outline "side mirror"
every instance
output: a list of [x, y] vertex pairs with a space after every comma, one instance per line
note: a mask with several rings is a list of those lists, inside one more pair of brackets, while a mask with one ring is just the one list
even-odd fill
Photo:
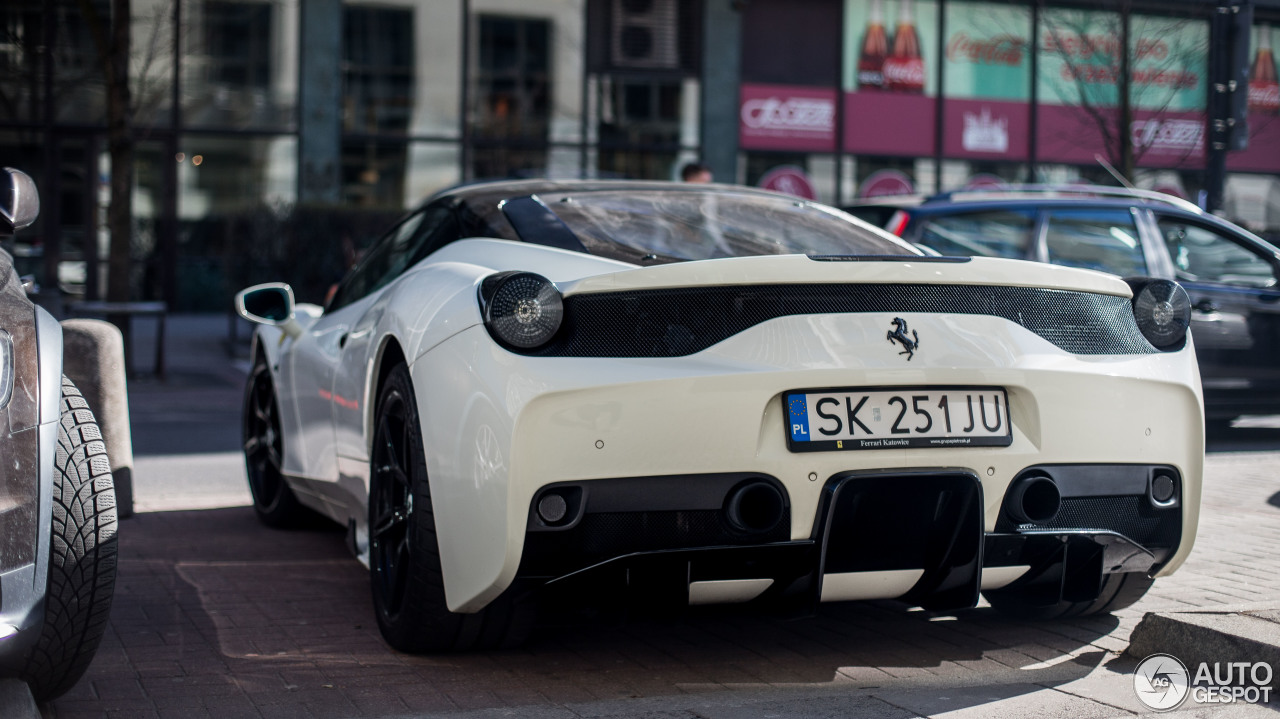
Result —
[[280, 327], [286, 335], [296, 338], [303, 332], [295, 318], [294, 311], [295, 300], [291, 287], [285, 283], [265, 283], [248, 288], [236, 294], [235, 303], [237, 314], [252, 322]]
[[34, 181], [24, 172], [11, 168], [5, 168], [0, 174], [0, 234], [11, 234], [32, 224], [38, 216], [40, 207], [39, 197]]

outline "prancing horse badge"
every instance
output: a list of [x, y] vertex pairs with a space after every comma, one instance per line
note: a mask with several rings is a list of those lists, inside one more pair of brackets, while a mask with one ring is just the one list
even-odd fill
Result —
[[908, 329], [907, 322], [900, 318], [894, 318], [892, 322], [894, 329], [887, 333], [887, 339], [892, 343], [896, 342], [901, 344], [905, 350], [898, 353], [907, 355], [907, 360], [910, 361], [919, 345], [918, 336], [915, 330], [910, 330], [910, 337], [908, 337]]

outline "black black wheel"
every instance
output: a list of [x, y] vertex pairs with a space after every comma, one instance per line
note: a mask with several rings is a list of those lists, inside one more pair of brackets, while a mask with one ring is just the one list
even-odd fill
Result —
[[283, 451], [278, 408], [271, 375], [264, 358], [260, 354], [247, 380], [242, 418], [242, 435], [247, 475], [257, 516], [266, 525], [280, 528], [297, 526], [313, 518], [314, 514], [301, 505], [287, 483], [282, 472]]
[[80, 679], [96, 652], [108, 622], [117, 571], [117, 515], [112, 474], [101, 432], [85, 399], [70, 380], [62, 378], [61, 420], [55, 457], [51, 543], [44, 617], [41, 634], [24, 658], [21, 678], [28, 683], [36, 700], [49, 701], [66, 692]]
[[449, 612], [446, 602], [421, 430], [408, 368], [400, 364], [388, 375], [379, 393], [371, 460], [371, 487], [369, 501], [369, 545], [372, 592], [379, 628], [386, 642], [397, 650], [416, 653], [512, 646], [524, 641], [532, 624], [533, 610], [531, 602], [515, 600], [511, 589], [474, 615]]
[[1107, 613], [1126, 608], [1140, 600], [1153, 585], [1154, 579], [1141, 572], [1106, 574], [1100, 595], [1092, 601], [1074, 602], [1063, 601], [1049, 605], [1037, 605], [1028, 600], [1027, 596], [1016, 587], [985, 592], [984, 595], [993, 608], [1004, 613], [1026, 619], [1041, 620], [1050, 620]]

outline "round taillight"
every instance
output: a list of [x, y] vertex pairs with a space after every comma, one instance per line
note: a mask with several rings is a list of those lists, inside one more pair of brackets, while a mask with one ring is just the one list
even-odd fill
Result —
[[551, 281], [537, 274], [526, 272], [512, 272], [489, 277], [482, 283], [481, 291], [485, 323], [494, 337], [504, 344], [520, 349], [536, 348], [550, 341], [560, 327], [564, 314], [563, 298]]
[[1133, 309], [1138, 326], [1145, 338], [1156, 348], [1165, 351], [1173, 351], [1182, 348], [1189, 327], [1191, 312], [1191, 304], [1187, 292], [1176, 282], [1158, 279], [1147, 282], [1139, 288], [1135, 288], [1136, 292], [1133, 302]]

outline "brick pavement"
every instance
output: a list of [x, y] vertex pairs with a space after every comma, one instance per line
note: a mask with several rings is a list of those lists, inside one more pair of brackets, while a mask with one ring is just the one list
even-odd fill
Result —
[[[1276, 600], [1280, 595], [1280, 475], [1274, 469], [1277, 452], [1211, 455], [1197, 549], [1179, 574], [1158, 583], [1143, 602], [1116, 615], [1049, 624], [1013, 622], [984, 607], [950, 616], [910, 610], [891, 602], [827, 606], [817, 618], [789, 622], [741, 608], [709, 607], [675, 619], [639, 619], [625, 623], [580, 613], [552, 617], [539, 627], [530, 643], [518, 650], [424, 657], [397, 654], [381, 643], [373, 617], [366, 571], [346, 552], [341, 529], [274, 531], [261, 526], [247, 507], [143, 512], [122, 524], [120, 576], [110, 630], [84, 680], [64, 698], [42, 708], [46, 719], [341, 717], [394, 717], [460, 713], [469, 716], [755, 716], [785, 710], [791, 715], [902, 716], [940, 713], [1019, 716], [1033, 710], [1047, 716], [1128, 716], [1139, 707], [1130, 690], [1117, 690], [1132, 664], [1116, 658], [1144, 611]], [[1258, 448], [1280, 449], [1280, 431], [1250, 430]]]
[[248, 508], [141, 513], [123, 526], [119, 585], [110, 631], [84, 682], [45, 711], [58, 719], [137, 717], [377, 717], [502, 708], [555, 708], [578, 703], [784, 687], [974, 686], [1028, 679], [1052, 683], [1080, 679], [1112, 653], [1124, 650], [1128, 633], [1146, 610], [1273, 600], [1280, 580], [1269, 568], [1280, 550], [1280, 508], [1266, 503], [1278, 485], [1266, 462], [1251, 456], [1214, 456], [1197, 550], [1180, 574], [1157, 583], [1147, 600], [1119, 615], [1046, 625], [1013, 622], [984, 609], [948, 616], [908, 610], [889, 602], [828, 607], [817, 619], [789, 622], [742, 610], [710, 608], [676, 620], [641, 620], [624, 624], [559, 617], [540, 627], [528, 647], [512, 651], [428, 657], [400, 655], [383, 646], [373, 621], [366, 572], [347, 552], [340, 529], [276, 532], [260, 526]]

